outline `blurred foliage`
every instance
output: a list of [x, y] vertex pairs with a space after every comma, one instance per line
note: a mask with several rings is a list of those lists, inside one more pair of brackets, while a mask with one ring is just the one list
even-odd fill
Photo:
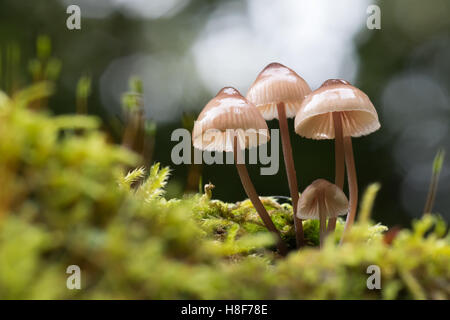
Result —
[[122, 95], [122, 107], [126, 123], [125, 126], [122, 141], [122, 145], [142, 156], [143, 164], [151, 163], [155, 142], [155, 137], [157, 130], [156, 122], [145, 118], [145, 114], [143, 90], [143, 85], [142, 80], [138, 77], [132, 77], [129, 81], [129, 90]]
[[41, 35], [37, 37], [36, 44], [36, 58], [29, 61], [29, 71], [34, 81], [52, 80], [53, 81], [57, 79], [60, 73], [62, 65], [60, 60], [56, 58], [51, 57], [51, 42], [50, 38], [46, 35]]
[[[51, 91], [46, 83], [39, 83], [10, 97], [0, 91], [0, 174], [2, 191], [0, 195], [0, 299], [7, 299], [103, 298], [126, 299], [309, 299], [332, 298], [394, 299], [409, 298], [450, 299], [450, 238], [444, 221], [432, 215], [427, 215], [413, 224], [413, 230], [401, 230], [390, 244], [385, 243], [382, 233], [388, 228], [371, 222], [367, 212], [364, 220], [356, 223], [343, 246], [336, 245], [343, 223], [339, 220], [335, 239], [330, 237], [322, 250], [318, 250], [318, 222], [313, 220], [304, 222], [305, 235], [309, 246], [282, 259], [273, 250], [274, 239], [263, 227], [249, 200], [234, 204], [211, 199], [212, 191], [209, 186], [204, 193], [171, 200], [164, 199], [164, 187], [169, 176], [169, 169], [156, 164], [149, 169], [139, 168], [125, 174], [124, 168], [139, 163], [138, 156], [122, 147], [108, 143], [104, 134], [98, 129], [99, 120], [88, 116], [54, 116], [27, 108], [33, 101], [48, 96]], [[294, 242], [289, 204], [280, 204], [272, 198], [264, 198], [263, 202], [283, 236], [292, 246]], [[82, 290], [66, 289], [66, 268], [70, 265], [79, 265], [82, 273]], [[382, 269], [382, 290], [367, 290], [367, 266], [377, 264]], [[363, 210], [370, 210], [377, 189], [375, 185], [364, 199]]]

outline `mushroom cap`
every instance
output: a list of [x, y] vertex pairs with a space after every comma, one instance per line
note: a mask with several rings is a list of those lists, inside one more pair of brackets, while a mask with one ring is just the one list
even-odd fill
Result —
[[253, 102], [266, 120], [278, 119], [277, 104], [284, 102], [286, 113], [286, 117], [291, 118], [295, 117], [305, 96], [312, 92], [306, 81], [290, 68], [278, 63], [271, 63], [264, 68], [257, 77], [247, 93], [246, 97], [249, 101]]
[[234, 136], [237, 136], [239, 149], [251, 148], [267, 142], [270, 138], [267, 125], [260, 113], [252, 103], [248, 101], [235, 89], [231, 87], [225, 87], [212, 99], [208, 103], [201, 112], [194, 124], [192, 139], [194, 147], [201, 150], [223, 152], [221, 151], [233, 152]]
[[379, 129], [380, 125], [377, 113], [372, 103], [367, 95], [359, 89], [351, 85], [346, 80], [331, 79], [324, 82], [321, 87], [314, 91], [305, 98], [295, 118], [295, 129], [296, 133], [307, 138], [318, 139], [335, 139], [335, 133], [332, 112], [340, 112], [342, 121], [343, 135], [355, 137], [367, 135]]
[[318, 220], [320, 210], [327, 217], [333, 218], [338, 216], [347, 214], [349, 204], [346, 196], [340, 188], [324, 179], [317, 179], [308, 186], [301, 195], [298, 205], [296, 216], [301, 219], [313, 219]]

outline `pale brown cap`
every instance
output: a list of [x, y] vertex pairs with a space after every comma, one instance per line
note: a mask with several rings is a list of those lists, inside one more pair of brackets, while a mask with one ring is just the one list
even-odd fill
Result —
[[246, 98], [250, 101], [254, 103], [266, 120], [278, 119], [277, 104], [283, 102], [285, 106], [286, 114], [287, 118], [293, 118], [297, 113], [303, 100], [311, 91], [309, 86], [306, 81], [290, 68], [278, 63], [271, 63], [264, 68], [257, 77], [247, 93]]
[[355, 137], [367, 135], [379, 129], [380, 125], [377, 113], [372, 103], [367, 95], [359, 89], [351, 85], [345, 80], [331, 79], [324, 82], [321, 87], [314, 91], [305, 98], [295, 118], [295, 129], [296, 133], [307, 138], [318, 139], [334, 139], [335, 133], [332, 112], [340, 112], [342, 121], [343, 135]]
[[192, 139], [194, 147], [198, 149], [210, 151], [224, 151], [229, 152], [234, 150], [233, 147], [234, 135], [238, 138], [239, 149], [243, 149], [253, 147], [267, 142], [270, 138], [267, 125], [260, 113], [252, 103], [248, 101], [235, 89], [231, 87], [225, 87], [204, 107], [194, 125]]
[[344, 193], [340, 188], [324, 179], [317, 179], [308, 186], [301, 195], [298, 205], [297, 216], [300, 219], [313, 219], [318, 220], [320, 210], [327, 217], [331, 217], [333, 218], [338, 216], [347, 214], [349, 204], [347, 198]]

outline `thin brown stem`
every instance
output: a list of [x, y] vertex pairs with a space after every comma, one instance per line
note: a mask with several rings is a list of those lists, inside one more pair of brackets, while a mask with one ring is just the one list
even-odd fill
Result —
[[235, 137], [234, 144], [234, 158], [238, 173], [245, 191], [252, 203], [257, 212], [263, 221], [268, 230], [275, 234], [277, 238], [277, 247], [280, 254], [284, 256], [287, 254], [287, 249], [286, 245], [281, 238], [281, 236], [270, 217], [258, 196], [257, 193], [248, 173], [245, 163], [242, 161], [238, 160], [238, 156], [241, 151], [237, 149], [237, 140]]
[[325, 212], [323, 194], [321, 199], [319, 199], [319, 224], [320, 244], [320, 248], [322, 248], [324, 244], [326, 236], [326, 215], [323, 213]]
[[344, 240], [344, 238], [349, 231], [354, 221], [356, 215], [358, 200], [358, 191], [356, 170], [355, 165], [352, 145], [351, 136], [344, 136], [344, 145], [345, 159], [347, 170], [347, 176], [349, 187], [349, 212], [347, 216], [346, 222], [343, 233], [341, 239], [341, 244]]
[[[342, 191], [343, 189], [345, 172], [344, 153], [343, 133], [341, 116], [341, 112], [333, 112], [332, 114], [334, 126], [335, 134], [335, 183]], [[330, 218], [328, 222], [328, 226], [327, 233], [331, 233], [335, 230], [336, 222], [336, 218]]]
[[301, 247], [304, 242], [302, 220], [296, 216], [297, 209], [297, 205], [299, 200], [298, 187], [295, 168], [293, 159], [292, 150], [289, 133], [284, 103], [277, 103], [277, 109], [278, 115], [281, 135], [283, 154], [286, 170], [290, 191], [292, 202], [293, 212], [293, 216], [296, 238], [296, 243], [297, 247]]

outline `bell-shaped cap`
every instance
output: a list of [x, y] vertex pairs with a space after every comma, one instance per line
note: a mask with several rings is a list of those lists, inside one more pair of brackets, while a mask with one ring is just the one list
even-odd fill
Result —
[[290, 68], [278, 63], [271, 63], [264, 68], [257, 77], [247, 93], [246, 98], [256, 106], [266, 120], [278, 119], [277, 104], [283, 101], [285, 108], [287, 118], [293, 118], [297, 113], [303, 100], [312, 91], [306, 81]]
[[250, 148], [267, 142], [270, 138], [267, 125], [260, 113], [252, 103], [248, 101], [235, 89], [231, 87], [225, 87], [204, 107], [194, 125], [192, 137], [193, 144], [195, 148], [208, 151], [224, 151], [229, 152], [234, 151], [234, 137], [236, 136], [238, 140], [238, 149]]
[[332, 112], [341, 112], [341, 118], [343, 131], [343, 135], [355, 137], [367, 135], [379, 129], [380, 125], [377, 113], [372, 103], [367, 95], [359, 89], [349, 84], [346, 80], [331, 79], [324, 82], [321, 87], [314, 91], [305, 98], [295, 118], [295, 129], [296, 133], [304, 137], [314, 139], [334, 139], [335, 132]]
[[308, 186], [301, 195], [298, 205], [297, 212], [297, 217], [301, 219], [314, 219], [318, 220], [321, 214], [328, 218], [333, 218], [338, 216], [347, 214], [349, 204], [347, 198], [344, 193], [340, 188], [324, 179], [317, 179]]

